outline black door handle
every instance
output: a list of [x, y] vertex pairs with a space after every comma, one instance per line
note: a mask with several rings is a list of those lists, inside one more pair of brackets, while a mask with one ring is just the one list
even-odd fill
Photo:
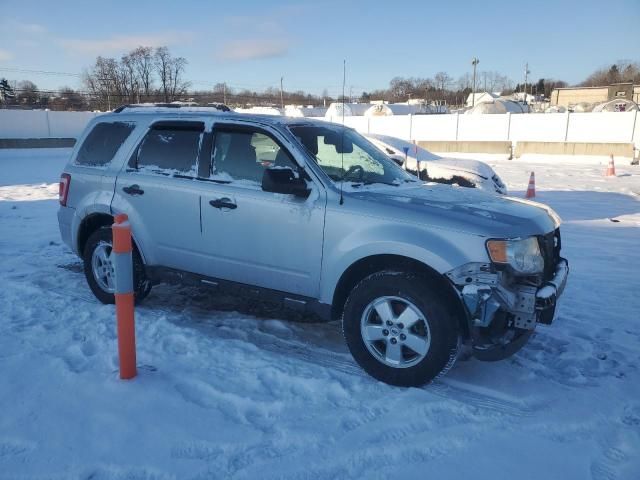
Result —
[[231, 199], [225, 197], [218, 199], [208, 201], [210, 205], [216, 208], [223, 209], [221, 208], [235, 209], [237, 208], [237, 204], [233, 203]]
[[144, 190], [140, 189], [139, 185], [135, 184], [134, 185], [123, 187], [122, 190], [126, 193], [130, 195], [142, 195], [144, 194]]

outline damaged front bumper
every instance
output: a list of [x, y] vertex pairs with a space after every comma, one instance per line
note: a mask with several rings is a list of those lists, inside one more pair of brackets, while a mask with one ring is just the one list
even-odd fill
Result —
[[457, 288], [459, 292], [469, 316], [469, 330], [475, 356], [483, 360], [500, 360], [513, 354], [524, 345], [538, 323], [551, 324], [554, 318], [557, 301], [563, 292], [567, 281], [569, 269], [567, 260], [561, 257], [557, 264], [552, 278], [537, 285], [519, 283], [503, 272], [493, 270], [490, 264], [482, 263], [471, 263], [450, 271], [446, 275]]

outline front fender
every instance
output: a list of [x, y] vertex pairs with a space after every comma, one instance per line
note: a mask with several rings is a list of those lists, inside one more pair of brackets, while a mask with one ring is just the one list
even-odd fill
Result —
[[[436, 229], [425, 226], [371, 217], [358, 216], [357, 220], [341, 213], [340, 220], [327, 221], [325, 232], [325, 249], [323, 257], [323, 267], [320, 291], [320, 302], [328, 304], [332, 303], [335, 290], [339, 280], [347, 269], [356, 262], [370, 256], [379, 255], [396, 255], [409, 258], [420, 262], [443, 274], [457, 266], [473, 261], [488, 261], [484, 243], [484, 238], [460, 232]], [[345, 236], [344, 231], [350, 231]], [[355, 224], [358, 228], [353, 230]]]

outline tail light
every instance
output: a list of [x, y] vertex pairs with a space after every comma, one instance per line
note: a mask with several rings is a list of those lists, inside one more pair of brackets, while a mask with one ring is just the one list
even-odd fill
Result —
[[63, 173], [61, 176], [59, 186], [59, 201], [61, 206], [66, 206], [70, 185], [71, 179], [71, 175], [67, 173]]

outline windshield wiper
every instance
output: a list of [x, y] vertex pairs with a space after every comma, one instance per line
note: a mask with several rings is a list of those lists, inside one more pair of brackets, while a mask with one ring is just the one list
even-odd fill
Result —
[[351, 182], [351, 187], [356, 188], [358, 188], [362, 186], [366, 186], [376, 184], [388, 185], [393, 186], [400, 186], [398, 185], [400, 184], [377, 181], [367, 181], [363, 182]]

